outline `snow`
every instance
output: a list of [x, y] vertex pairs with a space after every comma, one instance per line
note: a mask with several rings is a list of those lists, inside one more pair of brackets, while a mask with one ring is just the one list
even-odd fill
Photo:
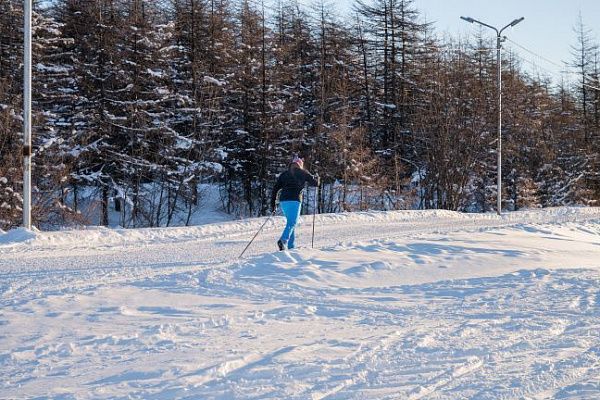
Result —
[[275, 241], [285, 221], [280, 217], [271, 218], [241, 261], [237, 256], [266, 219], [220, 222], [201, 226], [132, 230], [97, 228], [56, 232], [32, 232], [21, 229], [0, 234], [0, 394], [2, 398], [282, 399], [458, 399], [540, 398], [591, 399], [600, 397], [600, 210], [596, 208], [556, 208], [509, 213], [499, 217], [493, 214], [463, 214], [447, 211], [400, 211], [320, 215], [316, 220], [315, 248], [310, 248], [312, 216], [303, 216], [298, 234], [301, 248], [287, 252], [274, 252]]
[[52, 73], [56, 74], [65, 73], [70, 73], [72, 72], [72, 68], [65, 67], [61, 66], [51, 65], [46, 65], [41, 63], [37, 63], [35, 66], [36, 70], [42, 73]]
[[149, 68], [148, 67], [146, 71], [150, 76], [155, 77], [162, 78], [164, 75], [165, 74], [161, 71], [155, 71]]
[[13, 229], [7, 232], [0, 231], [0, 246], [5, 245], [9, 245], [22, 242], [27, 242], [35, 239], [37, 235], [34, 231], [23, 228], [16, 228], [18, 229]]
[[213, 77], [208, 76], [204, 76], [203, 80], [205, 82], [219, 86], [222, 86], [226, 84], [226, 82], [221, 80], [219, 80]]

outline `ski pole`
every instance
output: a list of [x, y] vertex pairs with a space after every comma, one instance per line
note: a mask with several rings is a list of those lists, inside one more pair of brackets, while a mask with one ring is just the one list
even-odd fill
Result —
[[273, 215], [273, 212], [271, 212], [271, 213], [269, 216], [261, 226], [249, 243], [247, 245], [239, 256], [238, 259], [242, 257], [243, 255], [253, 242], [255, 239], [259, 234], [267, 223], [268, 222], [270, 221]]
[[318, 180], [318, 183], [315, 189], [315, 197], [313, 211], [312, 231], [312, 241], [311, 248], [314, 248], [315, 225], [316, 212], [317, 210], [318, 198], [319, 186], [320, 182]]

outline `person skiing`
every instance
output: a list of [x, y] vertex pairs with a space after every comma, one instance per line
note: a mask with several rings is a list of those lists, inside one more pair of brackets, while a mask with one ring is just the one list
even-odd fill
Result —
[[295, 155], [288, 167], [288, 169], [279, 175], [272, 192], [271, 203], [271, 209], [273, 213], [276, 211], [276, 200], [279, 192], [279, 203], [283, 213], [286, 218], [286, 225], [277, 243], [279, 250], [292, 249], [295, 247], [295, 227], [298, 221], [300, 215], [303, 189], [307, 183], [311, 186], [318, 186], [319, 182], [318, 175], [312, 175], [303, 168], [304, 164], [303, 159]]

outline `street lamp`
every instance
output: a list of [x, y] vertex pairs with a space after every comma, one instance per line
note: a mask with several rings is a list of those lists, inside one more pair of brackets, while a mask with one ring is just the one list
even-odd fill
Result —
[[525, 19], [522, 17], [514, 20], [510, 23], [499, 30], [495, 27], [469, 17], [460, 16], [460, 18], [470, 23], [476, 23], [485, 27], [492, 29], [496, 32], [497, 40], [497, 74], [498, 106], [498, 136], [497, 165], [497, 211], [498, 215], [501, 215], [501, 155], [502, 147], [501, 143], [502, 123], [502, 90], [501, 86], [502, 82], [501, 77], [501, 43], [504, 39], [501, 35], [504, 30], [509, 27], [513, 27]]
[[23, 226], [27, 229], [31, 229], [31, 158], [32, 154], [31, 139], [31, 86], [32, 54], [31, 50], [32, 46], [31, 32], [32, 18], [32, 0], [24, 0], [24, 64], [23, 105], [23, 127], [24, 131], [23, 144], [23, 163], [24, 168], [23, 183]]

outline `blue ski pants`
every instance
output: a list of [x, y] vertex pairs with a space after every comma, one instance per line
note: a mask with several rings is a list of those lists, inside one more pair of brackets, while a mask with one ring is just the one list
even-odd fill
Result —
[[287, 222], [280, 239], [285, 245], [286, 243], [288, 249], [291, 249], [295, 247], [295, 227], [298, 222], [299, 217], [301, 209], [301, 202], [297, 201], [283, 201], [279, 203], [282, 211], [286, 218]]

